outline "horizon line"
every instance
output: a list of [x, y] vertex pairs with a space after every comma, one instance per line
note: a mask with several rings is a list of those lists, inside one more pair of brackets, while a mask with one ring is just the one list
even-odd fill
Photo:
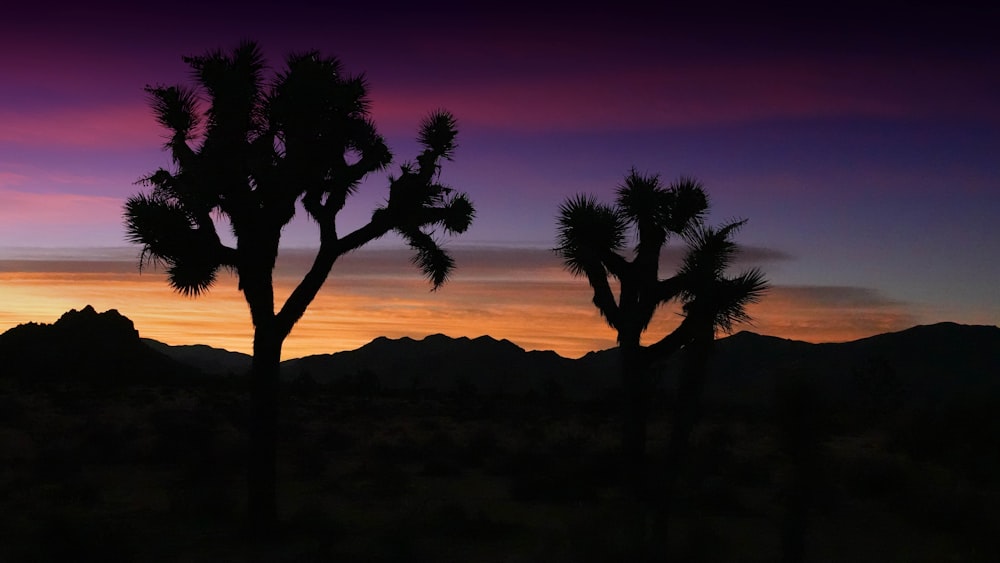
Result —
[[[395, 337], [384, 335], [378, 336], [355, 348], [303, 355], [280, 360], [283, 362], [316, 356], [327, 356], [347, 352], [354, 352], [378, 340], [387, 340], [392, 341], [409, 340], [421, 342], [433, 337], [442, 337], [454, 340], [475, 340], [487, 338], [496, 342], [508, 342], [525, 352], [548, 352], [567, 359], [576, 360], [591, 354], [615, 350], [617, 346], [587, 351], [579, 357], [566, 356], [550, 348], [528, 348], [509, 338], [495, 336], [485, 333], [476, 336], [466, 335], [453, 336], [444, 332], [431, 332], [418, 336], [404, 335]], [[831, 341], [815, 341], [777, 336], [754, 331], [748, 328], [718, 335], [715, 340], [723, 340], [743, 334], [749, 334], [769, 338], [812, 345], [823, 345], [846, 344], [884, 335], [896, 334], [918, 328], [946, 325], [1000, 329], [999, 325], [962, 323], [954, 321], [943, 320], [934, 322], [915, 324], [903, 329], [880, 332], [852, 339]], [[135, 329], [139, 339], [152, 341], [172, 347], [188, 347], [201, 346], [230, 353], [234, 353], [252, 357], [252, 353], [201, 343], [185, 344], [173, 344], [155, 338], [143, 336], [137, 327]], [[30, 324], [53, 325], [56, 321], [49, 323], [34, 321], [27, 321], [3, 331], [0, 335], [23, 325]], [[134, 328], [136, 322], [116, 308], [112, 308], [97, 312], [101, 314], [113, 311], [132, 322]], [[89, 307], [95, 311], [98, 310], [88, 304], [80, 309], [71, 309], [61, 314], [60, 318], [66, 314], [80, 311]]]

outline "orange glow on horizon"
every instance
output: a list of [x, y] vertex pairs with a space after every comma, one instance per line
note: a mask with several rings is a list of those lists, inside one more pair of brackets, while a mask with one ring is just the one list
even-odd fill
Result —
[[[487, 335], [508, 339], [527, 349], [550, 349], [571, 358], [614, 345], [613, 333], [600, 321], [595, 310], [572, 303], [587, 303], [586, 288], [572, 283], [551, 285], [544, 282], [512, 283], [452, 282], [438, 292], [430, 292], [426, 282], [415, 276], [408, 279], [366, 279], [360, 283], [347, 279], [331, 279], [295, 327], [283, 346], [283, 359], [355, 349], [380, 336], [418, 338], [440, 332], [454, 337]], [[235, 284], [224, 278], [206, 295], [192, 299], [175, 294], [158, 274], [6, 272], [0, 274], [0, 295], [5, 306], [0, 310], [0, 331], [28, 322], [51, 323], [69, 309], [80, 309], [89, 304], [99, 311], [115, 309], [132, 320], [141, 336], [173, 344], [204, 344], [246, 353], [252, 351], [252, 328], [247, 307]], [[279, 296], [289, 294], [292, 285], [280, 282], [275, 291]], [[566, 298], [575, 293], [578, 299]]]
[[[615, 346], [615, 335], [590, 303], [591, 293], [585, 281], [542, 268], [520, 279], [474, 275], [471, 280], [459, 276], [434, 293], [414, 271], [396, 276], [364, 274], [333, 275], [284, 343], [283, 359], [355, 349], [380, 336], [421, 338], [439, 332], [453, 337], [486, 335], [509, 340], [528, 350], [552, 350], [570, 359]], [[170, 344], [204, 344], [250, 354], [252, 347], [252, 328], [247, 307], [232, 278], [224, 275], [208, 294], [192, 299], [175, 294], [166, 284], [161, 272], [138, 274], [116, 266], [105, 272], [0, 271], [0, 331], [28, 322], [52, 323], [64, 312], [90, 305], [99, 311], [114, 309], [133, 320], [140, 335]], [[735, 327], [773, 336], [816, 342], [846, 341], [913, 326], [915, 318], [897, 305], [869, 302], [857, 296], [851, 305], [849, 288], [821, 288], [810, 290], [776, 287], [762, 303], [751, 308], [754, 325]], [[673, 308], [663, 308], [644, 336], [646, 344], [669, 332], [680, 320]], [[275, 293], [280, 300], [291, 291], [294, 279], [279, 276]]]

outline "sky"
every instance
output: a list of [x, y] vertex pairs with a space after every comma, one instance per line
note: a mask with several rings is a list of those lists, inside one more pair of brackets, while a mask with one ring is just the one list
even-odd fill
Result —
[[[814, 342], [843, 341], [940, 321], [996, 325], [1000, 317], [1000, 43], [992, 37], [1000, 12], [956, 4], [857, 3], [774, 5], [638, 6], [628, 2], [578, 4], [360, 4], [286, 2], [133, 4], [36, 2], [0, 16], [0, 331], [28, 321], [52, 322], [70, 308], [116, 309], [133, 320], [142, 335], [173, 344], [201, 343], [249, 352], [253, 331], [235, 279], [225, 277], [206, 295], [193, 300], [170, 291], [161, 272], [137, 269], [139, 249], [126, 244], [121, 217], [123, 199], [143, 189], [135, 181], [170, 162], [142, 87], [191, 82], [182, 56], [235, 47], [243, 39], [257, 40], [275, 70], [287, 54], [314, 49], [340, 58], [350, 73], [367, 76], [374, 119], [396, 156], [390, 171], [417, 154], [414, 138], [421, 118], [442, 107], [456, 114], [460, 147], [442, 171], [442, 181], [469, 194], [478, 212], [469, 232], [445, 242], [459, 263], [451, 282], [432, 293], [396, 239], [384, 239], [336, 264], [329, 282], [285, 344], [285, 358], [356, 348], [378, 336], [488, 335], [571, 357], [613, 346], [615, 336], [592, 307], [587, 281], [570, 276], [553, 252], [558, 205], [575, 194], [588, 193], [608, 202], [630, 169], [661, 176], [664, 182], [691, 175], [704, 183], [712, 201], [711, 223], [738, 217], [750, 220], [737, 237], [745, 249], [734, 270], [760, 266], [773, 284], [769, 295], [751, 310], [755, 323], [736, 328]], [[298, 219], [285, 230], [277, 284], [278, 294], [287, 296], [316, 246], [317, 227]], [[342, 228], [360, 225], [388, 194], [385, 174], [370, 176], [342, 214]], [[676, 309], [662, 309], [644, 341], [653, 341], [679, 322]], [[664, 256], [665, 276], [683, 249], [674, 243]]]

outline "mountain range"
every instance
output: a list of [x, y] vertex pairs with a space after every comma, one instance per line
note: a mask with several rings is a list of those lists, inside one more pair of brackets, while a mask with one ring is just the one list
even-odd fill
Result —
[[[706, 394], [727, 402], [757, 402], [771, 393], [775, 374], [790, 373], [812, 377], [831, 398], [847, 399], [861, 380], [897, 386], [910, 400], [926, 402], [957, 394], [983, 393], [1000, 396], [1000, 327], [965, 325], [944, 322], [842, 343], [816, 344], [767, 336], [744, 331], [718, 339]], [[592, 352], [579, 359], [568, 359], [550, 351], [526, 351], [510, 341], [485, 336], [455, 338], [438, 334], [421, 339], [380, 337], [356, 350], [304, 357], [282, 362], [282, 376], [290, 382], [399, 390], [453, 391], [512, 394], [557, 392], [568, 397], [585, 398], [614, 392], [618, 384], [616, 349]], [[114, 310], [99, 313], [89, 306], [67, 312], [53, 324], [25, 323], [0, 334], [0, 376], [25, 381], [76, 378], [91, 380], [146, 382], [173, 376], [223, 377], [247, 372], [251, 356], [202, 345], [173, 346], [139, 336], [131, 320]], [[664, 364], [662, 384], [670, 388], [676, 369], [677, 359]]]

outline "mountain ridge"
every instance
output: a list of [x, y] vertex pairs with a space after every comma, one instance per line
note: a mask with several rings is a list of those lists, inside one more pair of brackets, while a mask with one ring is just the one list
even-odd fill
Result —
[[[807, 373], [828, 389], [831, 397], [845, 398], [849, 381], [874, 371], [905, 380], [909, 392], [923, 399], [961, 389], [994, 389], [1000, 376], [1000, 326], [968, 325], [944, 321], [840, 343], [813, 343], [743, 331], [718, 339], [706, 392], [732, 400], [757, 400], [770, 393], [774, 375], [788, 372]], [[379, 337], [354, 350], [310, 355], [281, 362], [283, 379], [321, 384], [357, 386], [362, 379], [380, 388], [517, 394], [533, 392], [557, 392], [580, 398], [614, 392], [618, 385], [616, 348], [590, 352], [577, 359], [566, 358], [551, 350], [526, 350], [513, 342], [487, 335], [451, 337], [438, 332], [419, 339]], [[251, 356], [205, 345], [170, 345], [140, 336], [132, 321], [114, 309], [99, 314], [89, 304], [80, 311], [70, 310], [52, 325], [25, 323], [0, 334], [0, 358], [6, 371], [57, 377], [59, 372], [84, 373], [91, 379], [111, 371], [117, 378], [146, 380], [178, 371], [219, 376], [244, 374], [250, 367]], [[676, 383], [677, 356], [663, 365], [662, 386], [669, 388]]]
[[0, 364], [4, 368], [3, 373], [29, 384], [48, 381], [75, 381], [97, 383], [152, 381], [175, 376], [193, 369], [166, 354], [143, 344], [131, 320], [113, 308], [99, 314], [90, 304], [79, 310], [71, 309], [52, 324], [30, 322], [19, 325], [0, 334]]

